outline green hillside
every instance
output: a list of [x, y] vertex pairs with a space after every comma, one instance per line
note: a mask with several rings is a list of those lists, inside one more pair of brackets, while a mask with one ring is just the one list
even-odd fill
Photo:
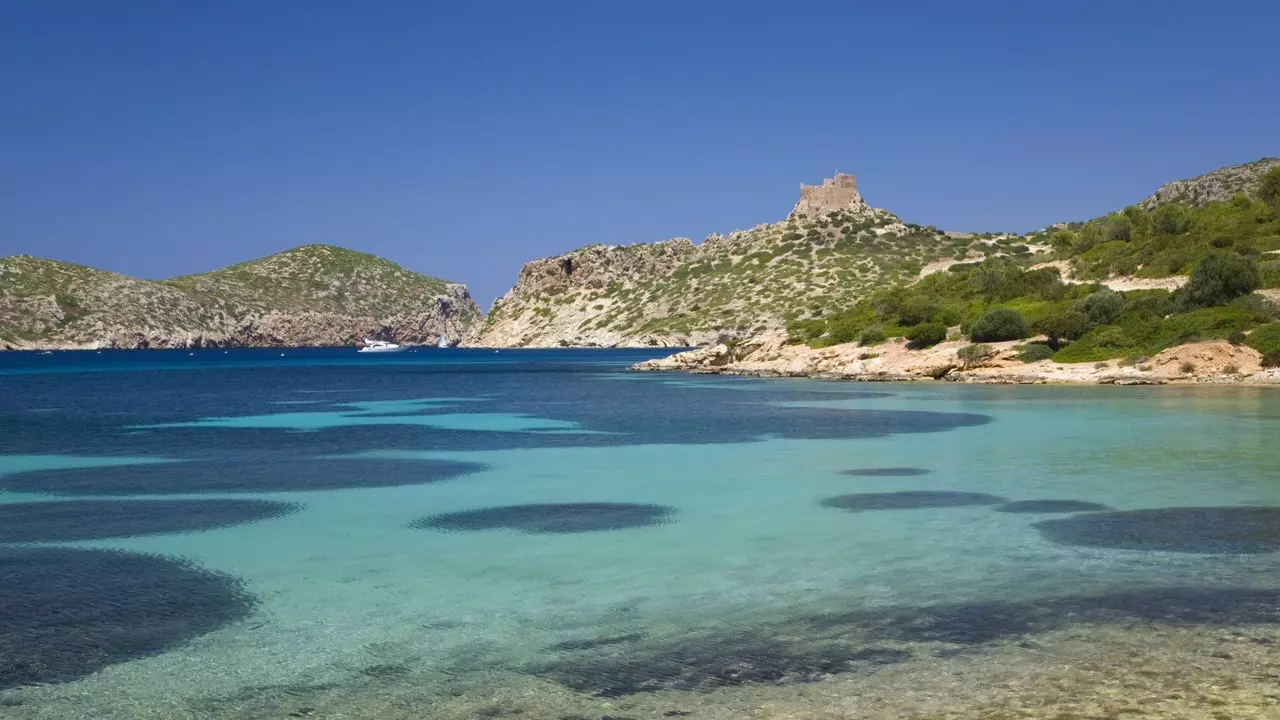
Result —
[[[939, 342], [952, 326], [975, 342], [1013, 340], [1046, 334], [1048, 342], [1026, 348], [1025, 358], [1077, 361], [1129, 358], [1136, 362], [1163, 349], [1189, 341], [1225, 338], [1254, 345], [1265, 354], [1280, 350], [1264, 339], [1276, 331], [1249, 332], [1280, 318], [1272, 289], [1280, 287], [1280, 160], [1268, 159], [1173, 184], [1177, 192], [1163, 192], [1117, 213], [1085, 222], [1066, 224], [1027, 236], [1026, 243], [1051, 246], [1051, 252], [1034, 258], [1004, 257], [954, 265], [915, 283], [899, 283], [879, 290], [851, 305], [832, 304], [813, 317], [789, 324], [792, 341], [826, 345], [859, 340], [871, 346], [887, 337], [904, 336], [923, 346]], [[1143, 279], [1172, 278], [1176, 289], [1140, 288], [1116, 291], [1107, 286], [1142, 286]], [[1235, 179], [1235, 185], [1224, 187], [1223, 175]], [[1196, 192], [1201, 184], [1214, 190]]]

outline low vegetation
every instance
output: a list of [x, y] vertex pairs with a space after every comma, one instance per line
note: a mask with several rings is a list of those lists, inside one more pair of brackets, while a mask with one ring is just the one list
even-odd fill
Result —
[[[1280, 286], [1280, 225], [1276, 211], [1280, 201], [1280, 166], [1263, 175], [1259, 186], [1225, 200], [1196, 205], [1158, 204], [1145, 211], [1136, 205], [1113, 215], [1030, 236], [1027, 240], [1052, 244], [1056, 258], [1068, 260], [1074, 276], [1066, 283], [1056, 267], [1035, 267], [1031, 259], [1010, 254], [957, 264], [915, 282], [899, 282], [848, 305], [823, 308], [820, 316], [789, 324], [790, 341], [819, 347], [853, 340], [871, 332], [874, 338], [904, 337], [920, 348], [941, 342], [936, 327], [955, 327], [976, 344], [1044, 336], [1044, 340], [1019, 346], [1019, 359], [1029, 362], [1051, 358], [1064, 363], [1151, 356], [1169, 347], [1198, 340], [1229, 339], [1257, 348], [1270, 364], [1280, 364], [1280, 314], [1275, 303], [1254, 291]], [[1115, 275], [1156, 277], [1188, 272], [1187, 282], [1176, 291], [1153, 289], [1115, 291], [1097, 281]]]
[[[1237, 338], [1249, 330], [1280, 318], [1274, 303], [1256, 294], [1235, 294], [1257, 270], [1253, 261], [1220, 263], [1211, 256], [1204, 261], [1214, 267], [1203, 275], [1216, 278], [1210, 285], [1236, 289], [1209, 295], [1193, 292], [1191, 284], [1176, 293], [1163, 290], [1113, 291], [1092, 283], [1064, 284], [1054, 269], [1025, 270], [1010, 261], [1000, 259], [958, 266], [909, 286], [900, 286], [877, 294], [844, 311], [831, 313], [819, 324], [811, 321], [791, 326], [792, 339], [818, 347], [863, 337], [902, 336], [921, 348], [945, 339], [945, 326], [956, 326], [975, 343], [1010, 341], [1043, 334], [1045, 341], [1022, 346], [1020, 357], [1027, 362], [1049, 358], [1064, 362], [1098, 361], [1135, 355], [1152, 355], [1174, 345], [1201, 340]], [[1251, 339], [1247, 342], [1265, 353], [1259, 342]], [[1222, 267], [1237, 275], [1223, 278]], [[1280, 343], [1276, 344], [1276, 359], [1280, 361]]]
[[1245, 340], [1245, 344], [1257, 350], [1262, 356], [1262, 365], [1269, 367], [1280, 366], [1280, 323], [1272, 323], [1259, 327], [1249, 334]]
[[1161, 204], [1148, 211], [1138, 206], [1131, 206], [1109, 216], [1033, 234], [1029, 239], [1034, 242], [1046, 242], [1052, 245], [1057, 259], [1070, 261], [1077, 277], [1100, 280], [1112, 276], [1130, 276], [1154, 278], [1186, 274], [1216, 251], [1229, 250], [1238, 255], [1260, 261], [1263, 275], [1268, 277], [1267, 287], [1280, 287], [1280, 269], [1268, 254], [1280, 247], [1280, 171], [1279, 166], [1262, 175], [1257, 188], [1244, 188], [1228, 200], [1198, 204]]

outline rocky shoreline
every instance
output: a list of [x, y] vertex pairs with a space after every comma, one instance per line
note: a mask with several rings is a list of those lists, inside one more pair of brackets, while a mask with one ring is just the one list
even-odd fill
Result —
[[1015, 347], [1025, 341], [986, 344], [987, 352], [978, 357], [965, 357], [958, 351], [971, 345], [968, 341], [948, 341], [926, 349], [912, 349], [900, 338], [870, 347], [850, 343], [821, 348], [789, 344], [784, 332], [773, 332], [743, 341], [717, 343], [632, 365], [633, 371], [667, 371], [764, 377], [789, 377], [876, 382], [935, 380], [985, 384], [1046, 384], [1051, 383], [1113, 385], [1216, 384], [1280, 384], [1280, 368], [1262, 368], [1260, 354], [1251, 348], [1222, 341], [1187, 343], [1129, 365], [1119, 360], [1079, 363], [1058, 363], [1048, 360], [1026, 363], [1018, 359]]

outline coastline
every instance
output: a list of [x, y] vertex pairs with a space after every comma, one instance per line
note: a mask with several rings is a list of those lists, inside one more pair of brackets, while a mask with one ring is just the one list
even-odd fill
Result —
[[1199, 385], [1280, 386], [1280, 368], [1262, 368], [1260, 354], [1251, 348], [1220, 340], [1179, 345], [1131, 365], [1119, 360], [1076, 363], [1056, 363], [1049, 359], [1026, 363], [1018, 359], [1015, 347], [1027, 341], [988, 343], [989, 353], [980, 359], [962, 358], [957, 351], [972, 344], [966, 341], [949, 341], [924, 349], [910, 349], [902, 337], [869, 347], [849, 343], [820, 348], [788, 344], [785, 333], [775, 332], [730, 344], [710, 345], [633, 365], [630, 370], [641, 372], [683, 371], [692, 373], [769, 377], [788, 377], [865, 382], [943, 381], [982, 384]]

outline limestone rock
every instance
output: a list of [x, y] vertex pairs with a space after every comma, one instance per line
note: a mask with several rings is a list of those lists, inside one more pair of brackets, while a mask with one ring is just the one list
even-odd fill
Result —
[[1210, 202], [1230, 200], [1238, 192], [1252, 197], [1263, 174], [1280, 165], [1280, 158], [1263, 158], [1253, 162], [1225, 167], [1194, 178], [1175, 181], [1162, 186], [1154, 193], [1137, 204], [1141, 209], [1150, 210], [1160, 204], [1175, 203], [1202, 205]]
[[[1257, 351], [1222, 341], [1189, 344], [1169, 349], [1139, 367], [1121, 366], [1113, 362], [1057, 363], [1047, 360], [1026, 364], [1017, 359], [1015, 347], [1023, 341], [989, 343], [976, 362], [961, 356], [960, 351], [970, 345], [964, 341], [948, 341], [927, 349], [911, 349], [901, 337], [869, 348], [850, 343], [821, 348], [787, 344], [786, 333], [770, 332], [729, 345], [716, 344], [637, 364], [632, 369], [648, 371], [676, 371], [769, 377], [804, 377], [872, 382], [934, 380], [981, 384], [1033, 384], [1058, 383], [1130, 385], [1161, 385], [1171, 383], [1280, 383], [1280, 369], [1262, 369]], [[1198, 363], [1189, 371], [1187, 363]]]

